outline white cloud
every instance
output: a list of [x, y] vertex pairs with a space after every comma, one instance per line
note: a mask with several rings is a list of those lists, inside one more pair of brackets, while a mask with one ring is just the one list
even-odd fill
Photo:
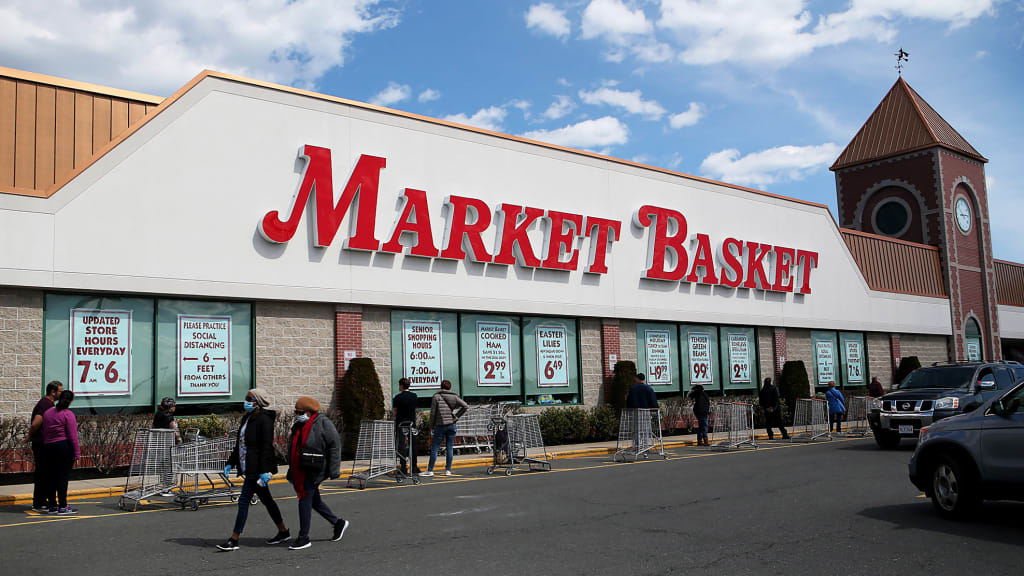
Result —
[[311, 88], [326, 71], [344, 65], [350, 45], [356, 36], [396, 26], [400, 15], [395, 9], [379, 7], [379, 0], [266, 0], [254, 3], [241, 0], [156, 2], [137, 2], [130, 0], [106, 0], [94, 2], [61, 2], [59, 6], [35, 0], [7, 0], [0, 9], [0, 49], [5, 65], [122, 88], [167, 95], [206, 68], [272, 82]]
[[571, 28], [570, 22], [563, 11], [548, 3], [539, 3], [530, 7], [525, 16], [527, 28], [535, 28], [541, 31], [559, 38], [563, 38], [569, 35]]
[[674, 153], [668, 163], [668, 167], [673, 170], [677, 170], [681, 164], [683, 159], [682, 155], [678, 153]]
[[412, 94], [412, 90], [410, 86], [396, 83], [397, 82], [389, 82], [386, 88], [385, 88], [370, 99], [369, 103], [380, 106], [391, 106], [410, 98]]
[[632, 46], [631, 50], [637, 59], [644, 62], [659, 63], [670, 61], [675, 57], [675, 51], [669, 44], [656, 42], [645, 44], [640, 44]]
[[498, 132], [502, 131], [502, 124], [508, 112], [502, 107], [498, 106], [492, 106], [479, 110], [471, 116], [462, 113], [446, 116], [445, 120]]
[[[615, 117], [607, 116], [601, 118], [586, 120], [560, 128], [551, 130], [540, 130], [528, 132], [522, 135], [527, 138], [559, 145], [587, 149], [591, 149], [624, 144], [628, 141], [629, 133], [628, 127]], [[607, 153], [606, 147], [602, 153]]]
[[550, 119], [558, 119], [563, 117], [571, 112], [575, 108], [575, 104], [570, 96], [564, 95], [556, 95], [554, 101], [543, 114], [546, 117]]
[[438, 90], [428, 88], [422, 91], [417, 98], [419, 102], [426, 102], [435, 101], [439, 99], [441, 95]]
[[626, 43], [630, 36], [651, 34], [653, 27], [641, 8], [631, 9], [620, 0], [592, 0], [584, 10], [582, 16], [582, 38], [591, 38], [602, 37], [612, 42], [619, 43]]
[[670, 126], [674, 129], [696, 125], [704, 115], [704, 108], [700, 103], [694, 102], [690, 102], [687, 110], [683, 112], [669, 116]]
[[581, 90], [578, 95], [583, 102], [593, 105], [609, 105], [621, 108], [632, 114], [641, 115], [649, 119], [658, 120], [667, 112], [657, 101], [643, 99], [642, 94], [639, 90], [628, 92], [605, 87], [592, 91]]
[[704, 159], [700, 168], [702, 172], [712, 178], [735, 184], [756, 186], [762, 188], [777, 181], [800, 180], [808, 173], [819, 169], [832, 163], [841, 151], [840, 147], [834, 143], [826, 143], [818, 146], [780, 146], [742, 156], [739, 150], [727, 149], [711, 154]]
[[566, 78], [562, 77], [559, 77], [557, 81], [559, 85], [566, 87], [570, 87], [572, 85]]

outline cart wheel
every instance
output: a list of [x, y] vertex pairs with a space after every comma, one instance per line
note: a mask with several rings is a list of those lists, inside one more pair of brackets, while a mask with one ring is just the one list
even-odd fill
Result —
[[236, 495], [232, 494], [230, 497], [230, 501], [233, 503], [237, 502], [238, 500], [238, 495]]
[[404, 477], [400, 475], [396, 475], [396, 483], [401, 484], [403, 483], [404, 479]]
[[512, 470], [511, 468], [507, 469], [506, 468], [505, 475], [507, 476], [511, 476], [513, 471]]
[[209, 503], [209, 499], [207, 498], [203, 498], [199, 500], [199, 504], [202, 505], [206, 505]]
[[494, 467], [493, 466], [489, 466], [488, 468], [487, 466], [486, 472], [488, 475], [492, 475], [494, 471]]
[[185, 501], [181, 501], [183, 502], [180, 502], [180, 509], [185, 511], [187, 503]]
[[259, 499], [257, 495], [254, 494], [250, 499], [250, 504], [252, 505], [256, 505], [259, 503]]
[[418, 485], [420, 484], [420, 480], [419, 479], [414, 477], [413, 479], [413, 483], [414, 485]]
[[118, 506], [119, 510], [125, 510], [125, 508], [124, 497], [120, 498], [118, 502]]

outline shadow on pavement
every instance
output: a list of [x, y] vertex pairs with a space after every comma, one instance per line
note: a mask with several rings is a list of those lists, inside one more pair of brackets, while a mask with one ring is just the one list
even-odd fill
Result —
[[874, 441], [868, 442], [846, 442], [838, 449], [843, 450], [883, 452], [901, 452], [912, 453], [916, 446], [916, 442], [904, 441], [896, 448], [892, 450], [884, 450], [878, 447]]
[[894, 524], [896, 529], [926, 530], [960, 537], [1007, 544], [1018, 544], [1024, 540], [1024, 525], [1020, 521], [1024, 513], [1024, 504], [1011, 502], [990, 502], [983, 505], [973, 519], [965, 521], [952, 521], [943, 519], [936, 514], [929, 500], [922, 499], [918, 502], [869, 508], [859, 512], [861, 516]]
[[[228, 535], [223, 536], [225, 537], [219, 539], [199, 538], [195, 537], [169, 538], [165, 540], [165, 542], [182, 546], [206, 549], [212, 552], [221, 552], [216, 547], [216, 545], [226, 540]], [[243, 537], [239, 539], [239, 545], [241, 548], [252, 547], [269, 547], [263, 539], [256, 537]]]

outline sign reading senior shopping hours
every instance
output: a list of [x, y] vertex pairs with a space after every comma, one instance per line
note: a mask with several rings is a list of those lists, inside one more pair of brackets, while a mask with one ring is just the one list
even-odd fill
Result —
[[177, 395], [185, 396], [231, 395], [231, 330], [232, 320], [230, 316], [186, 315], [179, 313], [177, 326], [178, 344], [178, 382]]
[[477, 321], [478, 386], [512, 386], [511, 365], [511, 324], [507, 322], [493, 322]]
[[729, 380], [733, 383], [747, 383], [751, 382], [750, 367], [749, 340], [746, 334], [735, 334], [728, 334], [729, 353], [730, 375]]
[[817, 386], [824, 386], [831, 382], [835, 382], [834, 363], [834, 351], [833, 342], [829, 341], [815, 341], [815, 347], [818, 379]]
[[71, 309], [70, 390], [80, 396], [131, 395], [131, 332], [132, 312], [128, 310], [105, 310]]
[[645, 330], [645, 344], [647, 371], [646, 383], [652, 386], [665, 385], [670, 385], [672, 381], [670, 355], [670, 338], [668, 330]]
[[536, 334], [538, 366], [537, 371], [537, 386], [542, 387], [568, 386], [568, 356], [567, 333], [565, 328], [561, 326], [538, 326]]
[[440, 388], [442, 370], [441, 321], [420, 321], [404, 320], [403, 325], [404, 376], [409, 379], [411, 389], [425, 389]]
[[852, 341], [845, 341], [846, 355], [847, 381], [851, 383], [858, 382], [863, 382], [863, 366], [862, 361], [861, 346], [860, 342]]
[[690, 333], [688, 336], [688, 343], [690, 355], [690, 378], [691, 384], [711, 384], [713, 380], [711, 360], [711, 356], [710, 335], [703, 333]]

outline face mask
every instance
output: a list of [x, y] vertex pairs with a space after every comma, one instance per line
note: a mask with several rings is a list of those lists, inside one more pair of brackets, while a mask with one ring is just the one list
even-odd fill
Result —
[[255, 405], [254, 402], [248, 401], [244, 401], [243, 406], [244, 410], [247, 412], [251, 412], [255, 409]]
[[304, 423], [308, 421], [310, 418], [309, 414], [304, 413], [295, 417], [296, 421], [300, 423]]

